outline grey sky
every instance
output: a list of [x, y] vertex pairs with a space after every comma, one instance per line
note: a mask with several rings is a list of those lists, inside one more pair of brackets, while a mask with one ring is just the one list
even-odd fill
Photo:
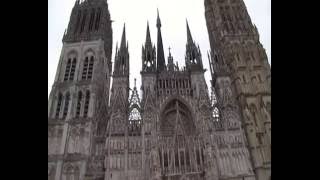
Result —
[[[194, 0], [108, 0], [110, 14], [113, 21], [112, 29], [113, 27], [113, 50], [112, 61], [114, 61], [114, 55], [116, 42], [120, 43], [123, 25], [126, 24], [126, 35], [129, 43], [130, 63], [130, 85], [133, 86], [133, 79], [137, 77], [137, 86], [140, 87], [141, 53], [141, 45], [145, 42], [147, 21], [149, 21], [150, 30], [152, 43], [156, 44], [156, 39], [157, 35], [156, 26], [157, 9], [158, 7], [162, 25], [162, 34], [165, 56], [168, 57], [168, 47], [171, 46], [171, 53], [175, 61], [178, 61], [180, 67], [184, 64], [184, 60], [186, 40], [186, 19], [187, 17], [191, 33], [194, 41], [199, 44], [201, 50], [203, 63], [205, 68], [209, 69], [208, 63], [207, 52], [210, 48], [204, 13], [204, 1]], [[49, 96], [54, 79], [62, 47], [62, 38], [64, 31], [67, 27], [71, 11], [74, 4], [75, 0], [48, 0], [48, 94]], [[260, 40], [267, 52], [269, 61], [271, 64], [271, 0], [244, 0], [252, 20], [257, 27], [260, 34]], [[205, 77], [208, 83], [211, 77], [207, 70]]]

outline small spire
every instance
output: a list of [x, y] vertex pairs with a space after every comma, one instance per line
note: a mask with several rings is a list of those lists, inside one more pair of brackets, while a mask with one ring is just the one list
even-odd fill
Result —
[[124, 24], [122, 36], [120, 47], [120, 48], [124, 47], [124, 49], [126, 45], [126, 41], [125, 28], [125, 22]]
[[150, 32], [149, 27], [149, 23], [147, 20], [147, 27], [146, 40], [146, 44], [149, 43], [151, 44]]
[[157, 24], [156, 24], [159, 29], [161, 26], [161, 20], [160, 20], [158, 8], [157, 9]]
[[171, 53], [170, 49], [171, 51], [170, 45], [168, 49], [169, 49], [169, 54], [171, 57]]
[[136, 78], [134, 78], [134, 89], [136, 89]]
[[188, 43], [192, 43], [193, 42], [191, 34], [188, 23], [187, 19], [186, 18], [187, 32], [187, 41]]

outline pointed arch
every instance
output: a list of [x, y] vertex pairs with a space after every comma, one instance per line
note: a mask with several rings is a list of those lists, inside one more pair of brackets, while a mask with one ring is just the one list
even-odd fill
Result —
[[182, 131], [182, 133], [187, 135], [191, 135], [196, 133], [196, 128], [195, 123], [193, 117], [194, 117], [191, 109], [183, 99], [175, 97], [177, 98], [171, 98], [165, 103], [161, 109], [160, 114], [160, 130], [162, 135], [167, 136], [172, 136], [176, 133], [177, 130]]

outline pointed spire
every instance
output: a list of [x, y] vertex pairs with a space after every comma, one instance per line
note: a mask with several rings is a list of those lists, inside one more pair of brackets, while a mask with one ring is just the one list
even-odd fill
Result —
[[161, 20], [160, 20], [158, 8], [157, 9], [157, 24], [156, 24], [159, 29], [161, 26]]
[[160, 21], [158, 9], [157, 10], [157, 27], [158, 31], [157, 40], [157, 70], [160, 71], [164, 70], [165, 68], [165, 59], [163, 47], [161, 32], [161, 23]]
[[188, 43], [192, 43], [193, 41], [189, 27], [187, 19], [186, 18], [187, 32], [187, 41]]
[[120, 48], [123, 48], [121, 47], [125, 48], [126, 44], [126, 40], [125, 27], [125, 22], [124, 24], [122, 36]]
[[147, 22], [147, 26], [146, 39], [146, 45], [147, 43], [151, 45], [150, 31], [149, 28], [149, 22]]

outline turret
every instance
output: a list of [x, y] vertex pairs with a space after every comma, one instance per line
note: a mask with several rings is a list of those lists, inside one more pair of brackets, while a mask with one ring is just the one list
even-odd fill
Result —
[[142, 46], [142, 72], [155, 72], [156, 70], [156, 52], [154, 44], [152, 47], [152, 44], [150, 36], [149, 23], [147, 23], [147, 27], [146, 38], [145, 44], [146, 45]]
[[185, 62], [187, 69], [192, 70], [203, 70], [202, 59], [200, 50], [199, 46], [197, 47], [192, 38], [188, 23], [186, 20], [187, 30], [187, 42], [186, 47]]
[[115, 58], [115, 62], [113, 76], [129, 76], [129, 57], [128, 46], [128, 42], [126, 42], [125, 25], [124, 25], [121, 42], [119, 51], [118, 49], [118, 45], [116, 48]]

